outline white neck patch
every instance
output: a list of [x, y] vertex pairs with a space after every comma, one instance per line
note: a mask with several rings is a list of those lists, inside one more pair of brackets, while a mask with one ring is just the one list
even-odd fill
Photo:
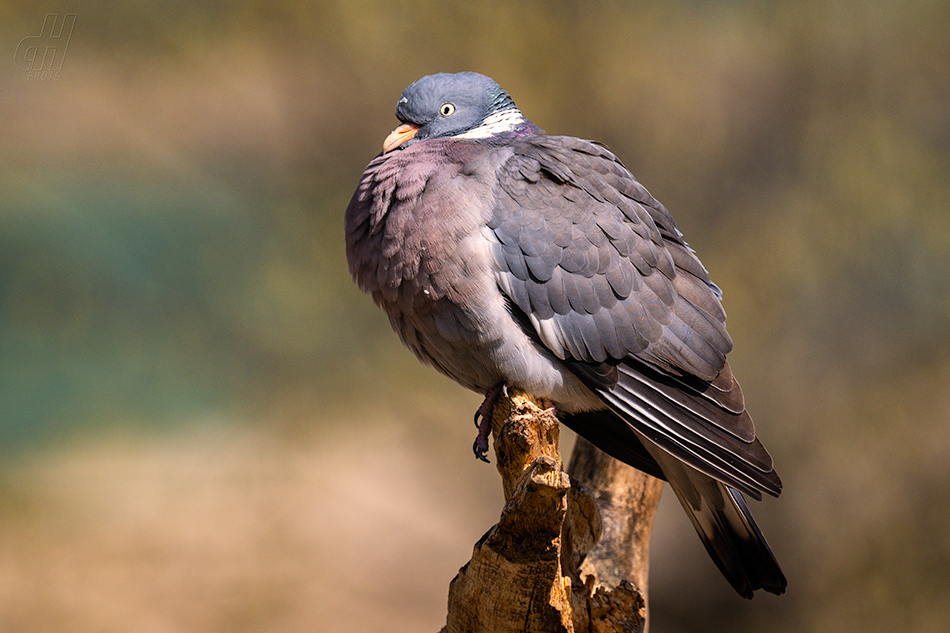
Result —
[[478, 126], [462, 134], [456, 136], [453, 138], [468, 139], [481, 139], [488, 138], [497, 134], [507, 133], [515, 129], [526, 121], [521, 112], [516, 107], [511, 107], [494, 113], [490, 115]]

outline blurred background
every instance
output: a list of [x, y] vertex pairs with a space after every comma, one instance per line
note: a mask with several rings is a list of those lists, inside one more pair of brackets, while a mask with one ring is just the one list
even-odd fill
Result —
[[[502, 507], [497, 473], [473, 460], [471, 414], [481, 399], [417, 363], [399, 344], [386, 319], [348, 278], [343, 245], [343, 212], [364, 168], [394, 126], [394, 104], [409, 82], [436, 71], [476, 70], [498, 79], [530, 119], [549, 132], [599, 139], [667, 206], [721, 288], [736, 348], [731, 358], [759, 431], [785, 482], [785, 494], [752, 507], [789, 577], [788, 594], [741, 600], [720, 577], [669, 491], [654, 527], [650, 604], [655, 631], [950, 631], [950, 101], [950, 6], [947, 2], [671, 1], [658, 5], [616, 1], [438, 2], [98, 2], [46, 3], [9, 0], [0, 5], [0, 410], [0, 631], [13, 632], [437, 631], [444, 623], [447, 585]], [[28, 46], [61, 46], [60, 71], [30, 75]], [[77, 15], [67, 45], [42, 30], [46, 14]]]

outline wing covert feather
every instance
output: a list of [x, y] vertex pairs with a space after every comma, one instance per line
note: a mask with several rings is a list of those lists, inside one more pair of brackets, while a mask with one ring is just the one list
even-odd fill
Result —
[[622, 419], [646, 439], [704, 473], [760, 499], [762, 492], [777, 494], [782, 487], [769, 456], [756, 437], [739, 388], [725, 359], [733, 344], [726, 330], [720, 291], [682, 237], [667, 210], [643, 188], [612, 153], [596, 144], [567, 137], [539, 137], [525, 139], [515, 144], [515, 152], [503, 166], [496, 186], [494, 214], [487, 227], [501, 248], [493, 248], [501, 287], [536, 330], [533, 334], [571, 367]]

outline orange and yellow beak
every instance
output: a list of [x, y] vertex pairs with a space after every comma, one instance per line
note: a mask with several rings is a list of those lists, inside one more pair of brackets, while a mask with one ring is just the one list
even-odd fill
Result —
[[398, 147], [410, 139], [414, 138], [419, 129], [419, 126], [407, 123], [399, 126], [392, 131], [383, 142], [383, 153], [386, 153]]

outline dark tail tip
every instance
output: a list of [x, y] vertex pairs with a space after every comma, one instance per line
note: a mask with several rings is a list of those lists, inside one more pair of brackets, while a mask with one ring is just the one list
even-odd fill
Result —
[[736, 550], [743, 570], [742, 578], [734, 578], [735, 574], [725, 574], [737, 591], [745, 597], [751, 599], [755, 591], [760, 589], [776, 595], [783, 595], [787, 588], [787, 580], [765, 537], [756, 523], [741, 493], [730, 487], [725, 487], [735, 505], [733, 509], [739, 511], [733, 516], [726, 510], [726, 518], [735, 537]]

